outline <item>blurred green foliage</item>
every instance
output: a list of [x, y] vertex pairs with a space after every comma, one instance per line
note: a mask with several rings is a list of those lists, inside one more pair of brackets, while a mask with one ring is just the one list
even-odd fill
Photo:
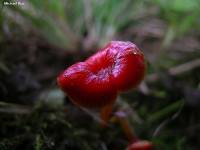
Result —
[[192, 29], [195, 30], [199, 30], [200, 24], [200, 20], [199, 22], [200, 16], [200, 1], [198, 0], [155, 0], [155, 3], [159, 6], [161, 18], [163, 18], [166, 22], [168, 25], [168, 30], [165, 37], [164, 42], [164, 46], [169, 46], [174, 38], [182, 36], [188, 31]]
[[[25, 29], [29, 29], [33, 28], [36, 33], [40, 34], [50, 42], [67, 50], [87, 49], [91, 49], [94, 47], [98, 47], [110, 40], [114, 39], [117, 33], [118, 33], [128, 26], [132, 26], [140, 21], [140, 16], [148, 13], [148, 7], [154, 5], [159, 8], [160, 12], [158, 15], [168, 24], [168, 28], [163, 45], [165, 46], [169, 45], [174, 38], [182, 36], [191, 29], [195, 29], [199, 30], [200, 22], [199, 23], [200, 9], [199, 11], [200, 4], [200, 0], [170, 0], [172, 1], [164, 0], [155, 0], [150, 2], [146, 0], [128, 0], [124, 1], [118, 0], [100, 0], [102, 1], [94, 0], [49, 0], [45, 1], [33, 0], [25, 1], [25, 6], [13, 7], [3, 7], [3, 11], [5, 11], [5, 15], [10, 18], [11, 17], [13, 21], [21, 25]], [[16, 15], [22, 16], [17, 18]]]
[[[68, 1], [64, 0], [52, 0], [44, 1], [34, 0], [30, 0], [25, 2], [25, 6], [20, 7], [4, 7], [4, 12], [5, 10], [7, 16], [11, 14], [17, 14], [21, 16], [21, 21], [17, 20], [16, 21], [14, 16], [13, 18], [16, 22], [20, 22], [23, 28], [28, 28], [31, 26], [38, 31], [48, 40], [54, 44], [58, 45], [65, 48], [69, 50], [78, 49], [82, 44], [84, 48], [92, 48], [93, 45], [103, 44], [108, 41], [112, 39], [116, 33], [118, 31], [124, 26], [134, 20], [138, 14], [144, 2], [137, 0], [132, 1], [130, 0], [125, 1], [117, 0], [104, 0], [100, 1], [94, 0], [72, 0]], [[84, 40], [88, 41], [86, 45], [84, 44]], [[24, 21], [22, 24], [22, 19]], [[90, 40], [92, 44], [90, 45]]]

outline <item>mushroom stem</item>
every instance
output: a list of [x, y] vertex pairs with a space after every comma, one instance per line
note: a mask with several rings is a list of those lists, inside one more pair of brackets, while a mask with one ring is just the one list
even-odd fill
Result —
[[119, 117], [118, 115], [118, 120], [123, 131], [127, 138], [130, 142], [134, 142], [138, 140], [138, 139], [135, 134], [133, 129], [132, 129], [128, 120], [126, 117]]
[[103, 107], [100, 111], [100, 117], [102, 121], [103, 122], [101, 122], [103, 127], [109, 126], [108, 125], [108, 121], [110, 120], [112, 111], [113, 109], [113, 103], [109, 104]]
[[135, 133], [133, 128], [131, 126], [127, 117], [127, 114], [122, 110], [118, 110], [115, 114], [112, 121], [117, 122], [119, 123], [125, 135], [129, 141], [130, 143], [135, 142], [139, 140]]

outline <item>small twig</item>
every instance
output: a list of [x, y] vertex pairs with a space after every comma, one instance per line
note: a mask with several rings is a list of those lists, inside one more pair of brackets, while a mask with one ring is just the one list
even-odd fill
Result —
[[8, 103], [4, 102], [0, 102], [0, 113], [9, 113], [13, 114], [11, 113], [18, 114], [30, 114], [32, 110], [32, 108], [27, 106], [23, 106], [16, 104]]
[[[192, 70], [196, 68], [200, 67], [200, 59], [196, 59], [194, 60], [193, 60], [189, 62], [173, 67], [168, 69], [167, 72], [170, 74], [168, 75], [176, 76]], [[148, 82], [157, 82], [155, 81], [159, 80], [159, 74], [155, 73], [148, 75], [145, 80]]]
[[170, 114], [178, 109], [183, 107], [184, 103], [183, 100], [179, 100], [181, 101], [177, 101], [173, 103], [159, 111], [154, 113], [155, 114], [150, 115], [149, 119], [148, 117], [148, 122], [151, 123], [152, 123], [166, 116], [166, 115]]
[[159, 136], [159, 134], [164, 127], [172, 121], [176, 119], [180, 114], [182, 111], [184, 104], [184, 102], [181, 107], [179, 109], [172, 117], [165, 120], [157, 127], [153, 134], [153, 137], [156, 137], [158, 134]]
[[185, 63], [175, 67], [169, 69], [169, 71], [168, 71], [170, 75], [179, 75], [183, 73], [191, 70], [195, 68], [200, 67], [200, 59], [195, 59], [197, 60], [194, 60], [190, 62]]

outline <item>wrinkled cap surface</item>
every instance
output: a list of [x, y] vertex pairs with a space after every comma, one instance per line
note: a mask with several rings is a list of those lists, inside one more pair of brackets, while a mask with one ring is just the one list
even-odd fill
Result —
[[71, 66], [58, 76], [57, 80], [58, 84], [61, 88], [70, 98], [74, 103], [86, 107], [101, 107], [113, 102], [116, 98], [118, 92], [125, 91], [137, 86], [143, 78], [145, 73], [145, 65], [143, 53], [138, 49], [136, 45], [130, 42], [112, 41], [106, 46], [83, 62], [79, 62]]

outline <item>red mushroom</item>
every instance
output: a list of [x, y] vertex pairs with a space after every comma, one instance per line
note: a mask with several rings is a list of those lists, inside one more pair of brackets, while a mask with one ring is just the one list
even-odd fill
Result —
[[147, 141], [136, 141], [138, 142], [134, 142], [128, 146], [126, 150], [152, 150], [153, 146], [153, 144], [151, 142]]
[[58, 76], [57, 80], [58, 84], [63, 91], [67, 94], [73, 103], [82, 107], [91, 108], [101, 108], [101, 116], [103, 120], [108, 120], [109, 114], [112, 110], [112, 106], [116, 99], [118, 93], [124, 91], [128, 90], [135, 87], [140, 83], [144, 76], [146, 67], [145, 65], [143, 53], [138, 49], [136, 45], [130, 42], [112, 41], [105, 47], [95, 54], [93, 55], [83, 62], [79, 62], [71, 66]]

